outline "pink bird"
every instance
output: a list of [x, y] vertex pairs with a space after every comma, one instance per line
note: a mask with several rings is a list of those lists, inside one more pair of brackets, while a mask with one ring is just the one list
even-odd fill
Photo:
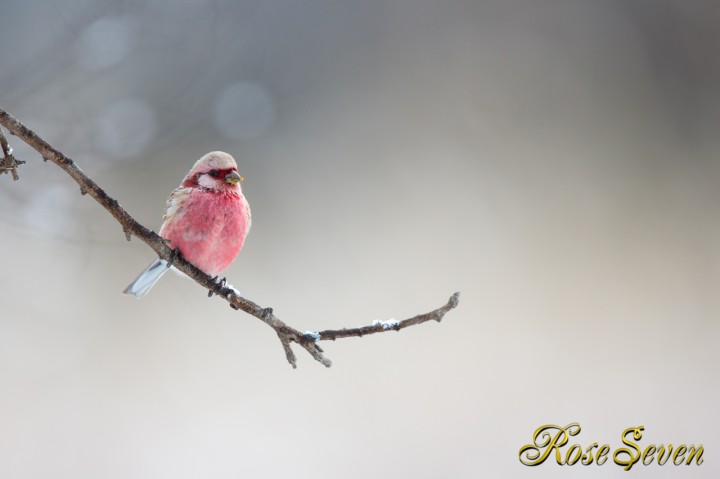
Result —
[[[217, 151], [208, 153], [198, 160], [183, 180], [180, 186], [169, 195], [159, 235], [168, 240], [170, 248], [177, 248], [184, 258], [211, 276], [217, 276], [229, 266], [242, 249], [247, 234], [251, 226], [251, 213], [249, 205], [242, 193], [240, 182], [244, 179], [239, 175], [234, 157], [226, 153]], [[168, 262], [158, 258], [152, 263], [124, 290], [125, 294], [142, 298], [168, 269]]]

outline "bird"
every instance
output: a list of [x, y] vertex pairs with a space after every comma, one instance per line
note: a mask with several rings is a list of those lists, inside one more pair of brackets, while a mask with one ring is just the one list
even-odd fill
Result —
[[[209, 275], [217, 278], [234, 260], [242, 249], [252, 223], [250, 207], [242, 192], [241, 183], [244, 179], [238, 172], [236, 161], [230, 154], [213, 150], [196, 161], [179, 186], [169, 195], [159, 234], [175, 252], [179, 253], [188, 261]], [[122, 293], [140, 298], [145, 295], [169, 268], [170, 264], [165, 259], [155, 259]]]

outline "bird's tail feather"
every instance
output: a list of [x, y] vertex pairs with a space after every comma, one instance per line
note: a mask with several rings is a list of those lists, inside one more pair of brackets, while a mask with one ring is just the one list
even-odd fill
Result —
[[127, 286], [127, 287], [122, 293], [138, 297], [144, 296], [168, 269], [168, 265], [167, 261], [161, 259], [157, 259], [148, 266], [145, 270], [141, 272], [135, 280]]

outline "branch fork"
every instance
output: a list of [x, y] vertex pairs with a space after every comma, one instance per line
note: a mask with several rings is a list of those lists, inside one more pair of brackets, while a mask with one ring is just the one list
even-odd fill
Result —
[[26, 162], [16, 159], [13, 155], [13, 150], [9, 145], [1, 129], [0, 130], [0, 149], [3, 155], [0, 159], [0, 174], [11, 173], [14, 181], [20, 180], [17, 171], [17, 167]]

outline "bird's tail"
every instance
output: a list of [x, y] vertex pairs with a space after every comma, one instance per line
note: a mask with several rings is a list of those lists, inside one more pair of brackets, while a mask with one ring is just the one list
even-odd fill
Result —
[[141, 272], [135, 280], [127, 286], [123, 293], [137, 297], [141, 297], [145, 295], [167, 270], [169, 269], [167, 261], [161, 259], [157, 259], [148, 266], [145, 270]]

